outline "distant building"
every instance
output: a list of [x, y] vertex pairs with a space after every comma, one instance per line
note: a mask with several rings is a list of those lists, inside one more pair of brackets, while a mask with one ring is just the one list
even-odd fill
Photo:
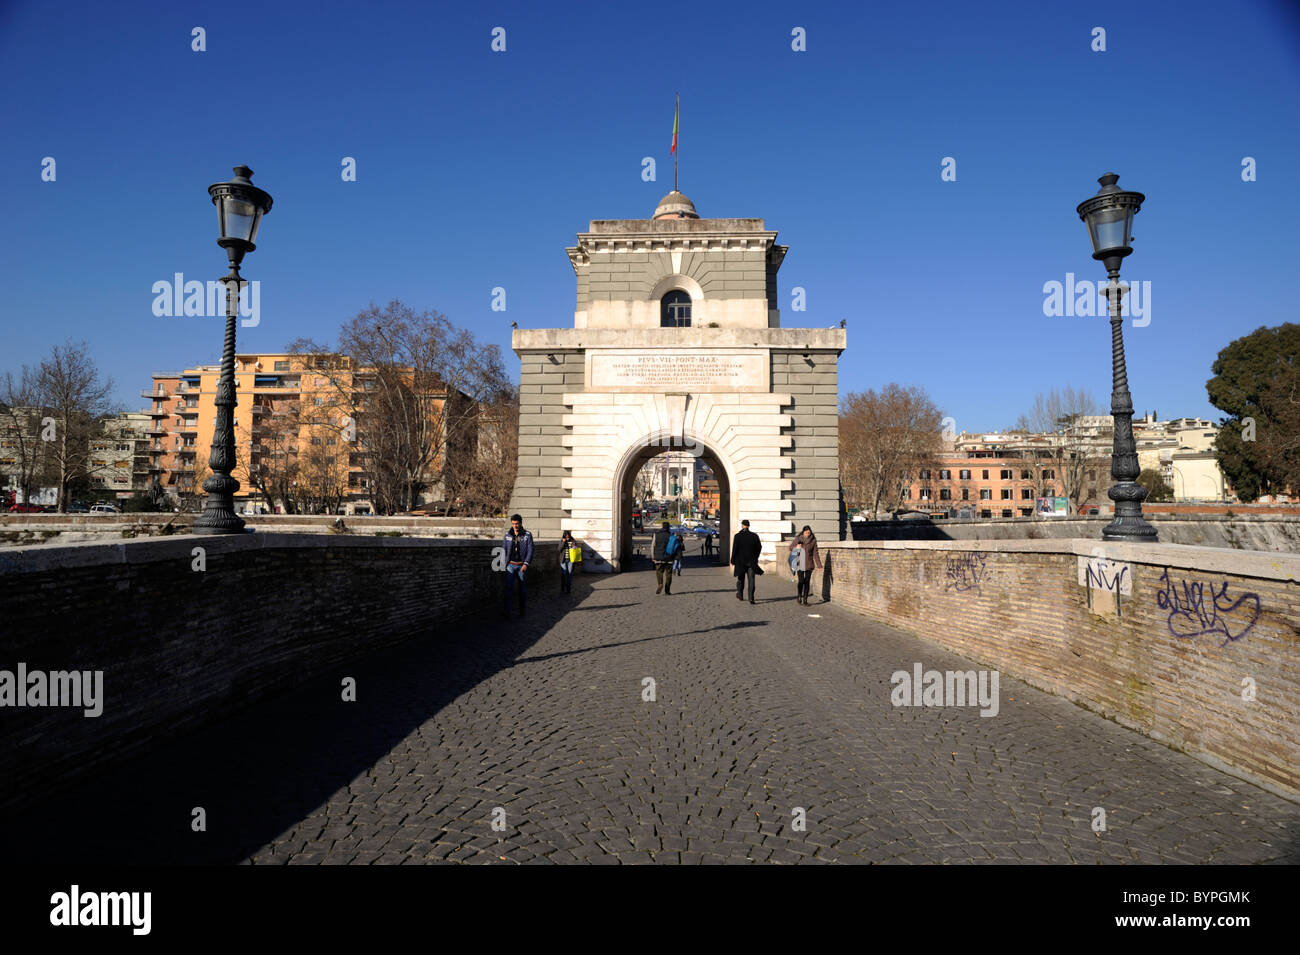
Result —
[[[1036, 497], [1070, 496], [1072, 510], [1109, 510], [1113, 506], [1106, 494], [1113, 482], [1110, 473], [1113, 444], [1113, 420], [1110, 415], [1080, 416], [1067, 427], [1056, 433], [960, 433], [934, 466], [909, 476], [905, 507], [936, 514], [970, 508], [976, 517], [1033, 517]], [[1133, 422], [1140, 468], [1159, 471], [1174, 491], [1175, 500], [1222, 500], [1232, 492], [1212, 452], [1217, 426], [1203, 418], [1180, 418], [1161, 422], [1153, 412]]]
[[[331, 485], [339, 513], [373, 513], [372, 492], [374, 477], [365, 464], [366, 423], [355, 421], [349, 410], [364, 418], [378, 384], [374, 369], [354, 368], [350, 359], [336, 355], [277, 353], [235, 355], [236, 406], [234, 416], [236, 467], [232, 475], [242, 484], [234, 498], [237, 511], [248, 512], [258, 507], [279, 506], [275, 485], [278, 481], [297, 490], [299, 480]], [[202, 497], [201, 483], [210, 472], [206, 464], [215, 429], [215, 399], [220, 365], [199, 365], [181, 372], [154, 374], [152, 390], [140, 393], [151, 400], [147, 472], [158, 479], [169, 497], [195, 499]], [[460, 466], [459, 454], [472, 454], [475, 442], [460, 437], [446, 442], [441, 456], [430, 463], [430, 472], [442, 472], [445, 456], [447, 468]], [[424, 395], [432, 415], [441, 412], [449, 401], [458, 407], [447, 416], [461, 417], [460, 407], [473, 400], [459, 392]], [[431, 473], [421, 501], [435, 501], [445, 496], [436, 473]]]
[[151, 416], [141, 412], [125, 412], [104, 420], [104, 434], [89, 441], [89, 478], [92, 490], [92, 497], [101, 498], [109, 491], [118, 499], [130, 498], [135, 492], [146, 492], [150, 486], [149, 452]]

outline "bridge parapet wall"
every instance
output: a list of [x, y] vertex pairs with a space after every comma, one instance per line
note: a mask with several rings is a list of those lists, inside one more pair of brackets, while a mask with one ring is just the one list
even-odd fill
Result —
[[[29, 672], [102, 671], [102, 715], [86, 716], [82, 707], [0, 705], [0, 778], [18, 782], [0, 792], [0, 800], [11, 803], [34, 799], [48, 786], [76, 779], [95, 767], [175, 737], [333, 669], [365, 653], [415, 637], [435, 637], [464, 615], [496, 605], [503, 575], [492, 570], [494, 541], [449, 540], [258, 533], [226, 537], [190, 536], [9, 549], [0, 554], [0, 670], [16, 675], [19, 662]], [[529, 588], [555, 586], [558, 544], [538, 542]]]
[[824, 543], [824, 590], [835, 603], [887, 624], [900, 627], [1039, 688], [1053, 692], [1208, 763], [1294, 800], [1300, 793], [1300, 556], [1166, 544], [1144, 545], [1079, 540], [857, 541]]

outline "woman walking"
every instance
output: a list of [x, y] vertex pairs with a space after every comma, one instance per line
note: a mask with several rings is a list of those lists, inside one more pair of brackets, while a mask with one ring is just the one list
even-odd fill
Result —
[[561, 593], [571, 593], [572, 583], [572, 574], [575, 565], [581, 562], [582, 554], [581, 546], [576, 542], [569, 530], [564, 530], [561, 536], [560, 547]]
[[791, 566], [797, 573], [798, 582], [797, 603], [808, 606], [811, 577], [813, 570], [822, 568], [817, 542], [810, 526], [805, 524], [801, 533], [790, 542]]

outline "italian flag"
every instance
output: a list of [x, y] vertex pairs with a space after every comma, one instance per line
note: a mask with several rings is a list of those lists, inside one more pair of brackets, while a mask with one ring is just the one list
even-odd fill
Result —
[[679, 96], [677, 99], [672, 136], [672, 145], [670, 151], [670, 155], [675, 155], [677, 146], [680, 103]]

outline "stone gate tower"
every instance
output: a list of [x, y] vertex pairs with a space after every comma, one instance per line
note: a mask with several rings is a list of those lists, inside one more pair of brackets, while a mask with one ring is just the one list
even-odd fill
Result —
[[660, 202], [651, 219], [595, 220], [567, 251], [578, 282], [573, 328], [515, 330], [512, 345], [522, 361], [519, 464], [511, 506], [539, 539], [555, 539], [566, 528], [585, 545], [587, 571], [617, 571], [630, 554], [632, 483], [643, 462], [666, 449], [686, 450], [703, 458], [717, 476], [721, 499], [723, 560], [741, 518], [762, 538], [764, 561], [776, 559], [778, 543], [808, 523], [822, 540], [839, 539], [837, 360], [847, 342], [842, 328], [781, 328], [776, 276], [787, 250], [758, 218], [701, 219], [689, 198], [674, 190]]

